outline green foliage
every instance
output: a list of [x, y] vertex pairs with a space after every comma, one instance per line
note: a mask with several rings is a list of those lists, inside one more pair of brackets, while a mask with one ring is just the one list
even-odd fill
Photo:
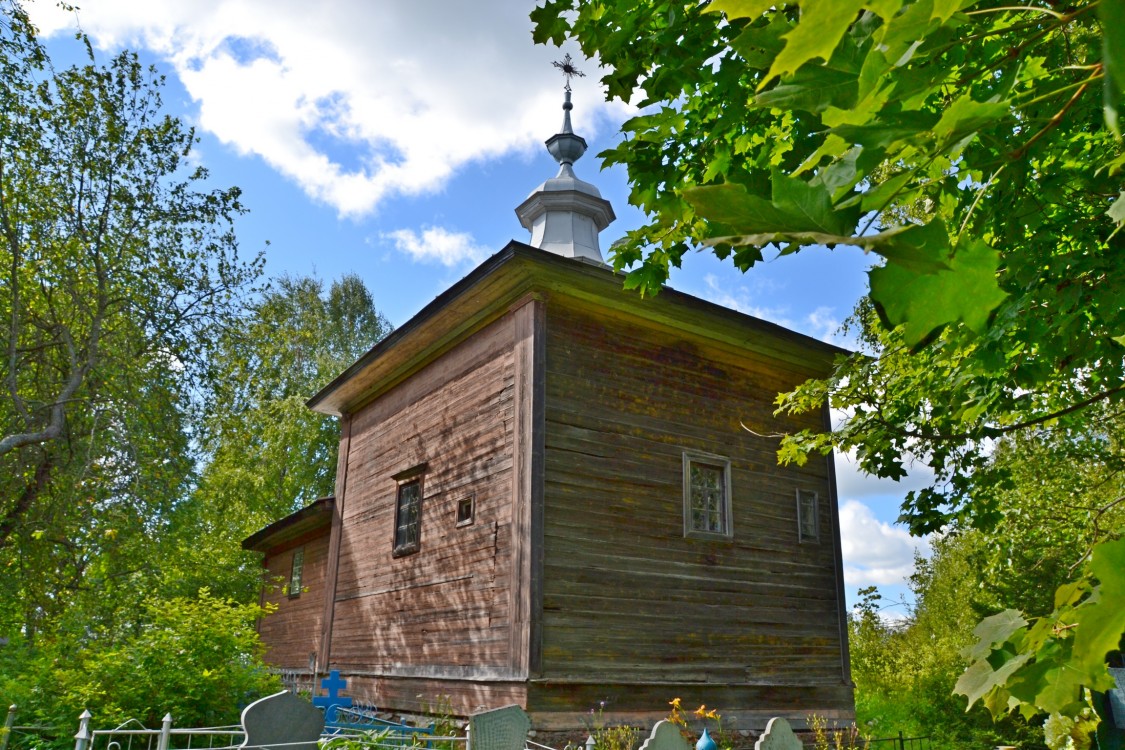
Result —
[[252, 622], [261, 612], [232, 602], [257, 602], [261, 565], [239, 549], [242, 537], [331, 489], [338, 429], [332, 420], [308, 413], [303, 401], [389, 330], [359, 279], [345, 276], [325, 294], [319, 281], [282, 279], [273, 288], [253, 290], [262, 261], [240, 261], [232, 223], [243, 210], [238, 189], [209, 188], [206, 171], [191, 166], [192, 130], [161, 112], [162, 78], [126, 51], [101, 66], [81, 35], [87, 61], [67, 70], [53, 67], [18, 1], [0, 0], [0, 311], [4, 325], [0, 409], [0, 638], [0, 695], [21, 705], [21, 722], [55, 724], [68, 737], [79, 712], [88, 706], [102, 725], [132, 716], [151, 723], [170, 710], [179, 724], [233, 721], [240, 705], [275, 684], [263, 671]]
[[781, 4], [734, 0], [704, 4], [667, 0], [549, 0], [532, 14], [537, 41], [572, 39], [605, 66], [608, 95], [637, 102], [645, 109], [622, 126], [626, 138], [600, 156], [629, 170], [632, 203], [648, 213], [651, 221], [614, 246], [614, 265], [629, 272], [626, 285], [652, 294], [697, 242], [746, 271], [772, 246], [782, 254], [847, 243], [878, 255], [871, 275], [870, 354], [841, 361], [833, 377], [804, 385], [778, 403], [786, 411], [818, 410], [827, 398], [852, 417], [835, 435], [797, 434], [785, 439], [780, 457], [795, 461], [832, 448], [857, 452], [862, 469], [880, 477], [902, 477], [905, 461], [925, 461], [936, 471], [935, 485], [908, 497], [903, 516], [916, 533], [938, 530], [951, 521], [970, 520], [985, 529], [998, 520], [989, 501], [973, 494], [994, 484], [988, 468], [987, 442], [1036, 426], [1080, 427], [1090, 406], [1119, 400], [1125, 390], [1120, 339], [1125, 328], [1125, 271], [1119, 261], [1121, 143], [1106, 119], [1120, 65], [1119, 0], [1081, 3], [1062, 12], [1048, 5], [922, 0]]
[[[1085, 590], [1085, 584], [1067, 583], [1097, 540], [1120, 538], [1125, 529], [1125, 477], [1113, 451], [1107, 455], [1101, 443], [1114, 441], [1122, 426], [1121, 417], [1103, 410], [1088, 432], [1080, 434], [1041, 430], [1006, 438], [994, 447], [991, 466], [1009, 476], [1008, 487], [996, 493], [997, 528], [987, 533], [970, 527], [951, 530], [933, 541], [934, 556], [917, 560], [911, 583], [916, 602], [908, 617], [892, 625], [879, 618], [881, 601], [872, 587], [850, 619], [849, 639], [856, 690], [857, 720], [866, 735], [887, 736], [900, 732], [935, 735], [935, 743], [946, 747], [1041, 744], [1042, 738], [1036, 721], [1026, 722], [999, 700], [990, 700], [988, 681], [1004, 665], [1012, 677], [1006, 681], [1032, 701], [1040, 691], [1048, 699], [1067, 687], [1064, 681], [1049, 677], [1051, 667], [1070, 677], [1074, 664], [1052, 662], [1052, 649], [1039, 651], [1044, 661], [1027, 675], [1019, 671], [1032, 657], [1018, 657], [1014, 647], [1001, 645], [1028, 621], [1014, 610], [1041, 614], [1055, 608], [1055, 590], [1062, 586]], [[999, 723], [993, 724], [988, 709], [978, 701], [966, 709], [966, 698], [951, 695], [958, 682], [998, 709]], [[965, 674], [966, 652], [991, 660]], [[1090, 711], [1074, 685], [1072, 711], [1080, 716]], [[1086, 679], [1096, 682], [1104, 651], [1088, 663], [1095, 675]], [[1064, 640], [1082, 628], [1060, 630]], [[981, 645], [980, 634], [998, 649]], [[977, 626], [983, 616], [994, 615]]]
[[629, 726], [617, 725], [613, 726], [603, 726], [595, 729], [592, 734], [595, 741], [595, 747], [599, 750], [632, 750], [637, 744], [641, 734], [637, 728]]
[[377, 750], [387, 747], [390, 742], [396, 740], [393, 729], [389, 728], [381, 730], [375, 730], [353, 734], [339, 735], [331, 737], [319, 745], [321, 750]]
[[[1070, 467], [1082, 459], [1104, 467], [1122, 463], [1120, 443], [1096, 422], [1119, 407], [1125, 388], [1125, 265], [1121, 263], [1123, 149], [1118, 115], [1125, 86], [1125, 1], [1087, 0], [1064, 8], [1050, 3], [1006, 4], [988, 0], [805, 0], [784, 4], [752, 0], [548, 0], [532, 14], [536, 41], [576, 39], [587, 56], [600, 58], [609, 97], [640, 103], [642, 113], [623, 124], [624, 140], [600, 156], [628, 168], [632, 202], [651, 219], [612, 248], [615, 268], [630, 269], [625, 286], [653, 294], [697, 242], [746, 271], [772, 246], [784, 255], [817, 246], [856, 245], [876, 255], [868, 300], [858, 308], [865, 352], [839, 359], [832, 375], [778, 397], [779, 412], [819, 411], [827, 401], [849, 417], [832, 435], [807, 431], [783, 438], [778, 458], [799, 463], [816, 453], [854, 452], [862, 470], [880, 477], [902, 478], [908, 461], [922, 461], [934, 471], [935, 483], [906, 497], [902, 517], [914, 533], [995, 528], [1003, 519], [1003, 497], [1015, 484], [1012, 467], [991, 456], [996, 442], [1030, 433], [1058, 436], [1048, 442]], [[1032, 706], [1057, 705], [1076, 683], [1099, 684], [1091, 672], [1123, 630], [1120, 621], [1089, 600], [1100, 589], [1087, 586], [1060, 623], [1076, 630], [1073, 640], [1029, 639], [1022, 667], [1012, 663], [968, 692], [975, 695], [1040, 664], [1055, 698], [1027, 686], [1017, 697]], [[1099, 588], [1116, 593], [1125, 583], [1125, 567], [1098, 571]], [[1070, 661], [1080, 668], [1068, 683], [1043, 665]], [[1120, 501], [1108, 494], [1092, 505], [1088, 522]]]
[[597, 750], [632, 750], [637, 745], [640, 738], [640, 731], [634, 727], [623, 725], [611, 725], [606, 720], [605, 713], [606, 701], [599, 701], [597, 708], [590, 709], [588, 720], [584, 721], [589, 736], [593, 737]]
[[[431, 701], [427, 701], [423, 708], [424, 713], [431, 719], [430, 727], [433, 732], [432, 737], [443, 738], [451, 738], [458, 737], [461, 733], [461, 728], [455, 715], [450, 695], [441, 694]], [[438, 750], [453, 750], [457, 743], [452, 739], [444, 740], [427, 740], [427, 747], [434, 748]]]
[[179, 542], [166, 551], [165, 588], [190, 596], [204, 584], [223, 594], [250, 602], [257, 594], [261, 571], [257, 554], [242, 553], [239, 542], [246, 536], [318, 498], [333, 494], [339, 437], [338, 421], [307, 409], [305, 401], [392, 330], [390, 324], [375, 308], [371, 295], [357, 275], [345, 275], [326, 290], [320, 280], [310, 277], [276, 279], [219, 337], [202, 418], [196, 424], [196, 435], [206, 462], [190, 500], [172, 511], [169, 524]]
[[854, 723], [843, 728], [834, 725], [830, 727], [825, 717], [814, 714], [807, 717], [807, 724], [813, 735], [813, 747], [817, 750], [854, 750], [868, 747], [868, 743], [860, 734], [858, 729]]
[[263, 649], [253, 625], [265, 613], [255, 605], [241, 605], [213, 597], [204, 589], [197, 598], [154, 600], [144, 605], [129, 630], [117, 633], [90, 630], [83, 639], [58, 638], [25, 653], [19, 680], [0, 681], [3, 700], [20, 705], [20, 722], [57, 728], [61, 746], [69, 744], [80, 712], [90, 709], [95, 727], [115, 726], [132, 717], [149, 727], [158, 727], [164, 714], [171, 713], [178, 726], [212, 726], [237, 723], [241, 709], [250, 702], [280, 689], [279, 680], [268, 672], [261, 660]]
[[971, 631], [990, 602], [983, 601], [978, 558], [985, 547], [977, 534], [935, 540], [931, 559], [916, 559], [916, 571], [910, 583], [917, 603], [902, 620], [884, 620], [880, 614], [883, 602], [873, 588], [867, 590], [859, 608], [849, 617], [849, 641], [853, 679], [856, 685], [856, 724], [866, 737], [894, 737], [900, 731], [909, 736], [929, 736], [935, 748], [987, 747], [1002, 744], [1034, 744], [1037, 732], [1018, 719], [1006, 719], [995, 725], [987, 712], [980, 708], [967, 712], [964, 700], [953, 695], [953, 688], [965, 665], [960, 652], [971, 640]]
[[83, 608], [81, 628], [107, 626], [141, 597], [145, 581], [160, 567], [148, 552], [166, 531], [161, 521], [190, 487], [193, 464], [187, 432], [191, 389], [205, 380], [208, 345], [240, 305], [240, 296], [260, 273], [260, 262], [241, 262], [231, 225], [242, 209], [238, 189], [208, 189], [206, 171], [190, 167], [191, 130], [161, 113], [161, 78], [125, 52], [100, 67], [86, 43], [87, 63], [65, 69], [53, 68], [18, 2], [0, 3], [0, 312], [3, 319], [0, 414], [0, 634], [16, 642], [46, 637], [72, 609]]
[[1018, 610], [1006, 610], [983, 620], [974, 631], [977, 640], [964, 654], [973, 662], [957, 683], [956, 691], [968, 697], [970, 704], [980, 701], [995, 715], [1002, 715], [1017, 707], [1026, 717], [1042, 711], [1053, 715], [1078, 716], [1087, 708], [1086, 690], [1103, 690], [1115, 686], [1105, 669], [1106, 655], [1119, 649], [1125, 628], [1125, 613], [1120, 604], [1125, 598], [1125, 542], [1125, 538], [1095, 546], [1083, 578], [1063, 585], [1056, 591], [1054, 611], [1029, 623]]

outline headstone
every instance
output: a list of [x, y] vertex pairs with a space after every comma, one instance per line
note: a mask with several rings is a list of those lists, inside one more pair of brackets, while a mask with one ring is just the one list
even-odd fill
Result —
[[331, 670], [328, 677], [321, 680], [321, 687], [327, 691], [327, 696], [316, 696], [312, 698], [312, 705], [323, 709], [325, 723], [332, 723], [338, 721], [337, 708], [341, 707], [346, 708], [352, 707], [353, 703], [351, 697], [341, 697], [340, 692], [348, 686], [346, 679], [341, 678], [338, 670]]
[[524, 750], [531, 724], [530, 719], [519, 705], [512, 705], [471, 715], [469, 722], [469, 734], [470, 750]]
[[764, 732], [755, 743], [754, 750], [803, 750], [803, 744], [793, 731], [787, 720], [781, 717], [775, 717], [770, 719]]
[[641, 745], [640, 750], [691, 750], [691, 747], [681, 733], [679, 726], [667, 720], [661, 720], [654, 726], [650, 735]]
[[246, 737], [240, 748], [263, 748], [269, 750], [317, 750], [317, 744], [324, 727], [324, 714], [307, 701], [287, 691], [284, 691], [253, 702], [242, 711], [241, 720]]

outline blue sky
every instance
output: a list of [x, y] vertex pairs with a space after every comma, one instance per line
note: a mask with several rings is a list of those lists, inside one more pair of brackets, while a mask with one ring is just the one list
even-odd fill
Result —
[[[619, 124], [634, 112], [625, 104], [605, 104], [595, 61], [585, 60], [575, 46], [561, 49], [533, 45], [528, 18], [534, 0], [370, 2], [343, 0], [315, 4], [277, 0], [85, 0], [77, 17], [102, 59], [126, 46], [167, 75], [166, 108], [194, 126], [201, 141], [193, 157], [209, 169], [215, 186], [239, 185], [250, 213], [237, 223], [241, 246], [248, 256], [264, 249], [270, 276], [315, 274], [327, 281], [349, 272], [360, 274], [386, 316], [398, 326], [510, 239], [528, 240], [513, 210], [537, 185], [558, 171], [542, 142], [561, 127], [563, 79], [550, 63], [569, 51], [588, 76], [574, 81], [574, 128], [591, 146], [575, 169], [579, 177], [595, 183], [614, 207], [618, 220], [600, 235], [603, 248], [644, 219], [628, 202], [624, 170], [603, 170], [595, 154], [617, 142]], [[670, 282], [677, 289], [845, 346], [835, 332], [866, 288], [866, 259], [859, 250], [809, 251], [759, 265], [745, 275], [707, 253], [690, 254]], [[858, 477], [845, 458], [838, 458], [842, 533], [849, 598], [859, 586], [877, 584], [891, 600], [900, 596], [919, 542], [892, 524], [905, 491], [919, 482], [914, 476], [899, 484]], [[58, 62], [73, 60], [79, 50], [71, 40], [76, 17], [57, 9], [52, 0], [28, 3]]]

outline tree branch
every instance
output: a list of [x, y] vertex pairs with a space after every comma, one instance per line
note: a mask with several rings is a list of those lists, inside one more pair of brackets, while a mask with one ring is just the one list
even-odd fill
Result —
[[947, 434], [906, 429], [899, 429], [891, 422], [880, 415], [878, 421], [895, 434], [904, 437], [940, 442], [949, 442], [999, 437], [1062, 417], [1125, 392], [1125, 385], [1101, 393], [1051, 413], [1045, 414], [1014, 424], [1001, 427], [984, 427], [978, 432], [966, 432]]
[[31, 484], [27, 485], [11, 509], [5, 512], [4, 516], [0, 523], [0, 549], [5, 546], [18, 521], [28, 510], [34, 501], [47, 485], [52, 467], [52, 463], [50, 457], [45, 457], [38, 466]]

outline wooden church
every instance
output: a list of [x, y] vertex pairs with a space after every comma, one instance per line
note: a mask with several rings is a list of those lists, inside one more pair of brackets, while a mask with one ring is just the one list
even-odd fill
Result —
[[622, 278], [603, 263], [597, 236], [614, 218], [612, 207], [572, 170], [587, 144], [571, 131], [568, 89], [562, 131], [546, 143], [562, 168], [516, 208], [531, 244], [512, 241], [373, 348], [308, 402], [314, 410], [339, 417], [342, 428], [335, 497], [320, 500], [244, 540], [245, 548], [264, 552], [266, 576], [287, 583], [262, 594], [277, 610], [259, 623], [270, 663], [287, 670], [320, 674], [335, 668], [349, 681], [349, 693], [387, 710], [414, 711], [447, 699], [458, 714], [517, 702], [543, 730], [576, 727], [603, 700], [607, 717], [640, 721], [660, 719], [672, 698], [717, 709], [738, 728], [754, 728], [770, 717], [851, 719], [853, 712], [834, 469], [831, 458], [779, 467], [776, 440], [761, 435], [806, 428], [829, 430], [829, 411], [799, 419], [773, 416], [774, 395], [828, 372], [839, 348], [668, 288], [652, 299], [622, 290]]

